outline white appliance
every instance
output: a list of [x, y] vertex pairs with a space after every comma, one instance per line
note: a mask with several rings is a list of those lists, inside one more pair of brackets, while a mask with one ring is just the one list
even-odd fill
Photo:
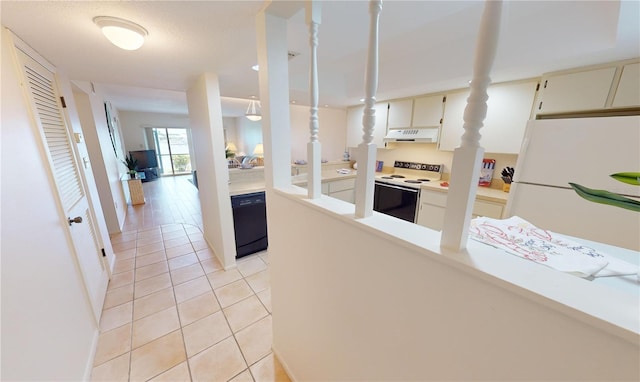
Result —
[[383, 138], [384, 142], [406, 142], [429, 143], [434, 143], [438, 141], [439, 127], [427, 127], [423, 128], [399, 129], [392, 129], [388, 130], [387, 135]]
[[384, 183], [418, 189], [421, 189], [421, 184], [434, 181], [440, 181], [444, 166], [441, 164], [429, 164], [413, 162], [399, 161], [394, 161], [394, 173], [376, 173], [375, 181], [379, 183]]
[[374, 190], [374, 210], [400, 219], [415, 223], [417, 218], [417, 208], [418, 208], [421, 184], [428, 182], [441, 180], [443, 165], [439, 164], [429, 164], [413, 162], [394, 161], [394, 172], [390, 174], [385, 173], [376, 175]]
[[593, 189], [606, 190], [640, 199], [640, 187], [619, 182], [608, 175], [620, 172], [640, 172], [640, 116], [618, 116], [614, 117], [602, 117], [534, 120], [529, 122], [519, 157], [507, 207], [508, 216], [518, 215], [541, 228], [564, 234], [640, 251], [640, 213], [612, 206], [590, 202], [582, 198], [568, 185], [569, 181]]

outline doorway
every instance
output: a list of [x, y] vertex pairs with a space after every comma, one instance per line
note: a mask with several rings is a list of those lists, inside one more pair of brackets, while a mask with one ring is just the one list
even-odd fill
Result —
[[109, 278], [105, 254], [90, 198], [86, 188], [86, 180], [79, 160], [80, 154], [76, 141], [72, 140], [72, 131], [68, 125], [64, 110], [64, 99], [61, 95], [54, 72], [49, 67], [43, 66], [44, 59], [36, 60], [33, 56], [40, 59], [36, 54], [29, 54], [16, 44], [17, 54], [21, 68], [23, 85], [34, 119], [44, 156], [44, 162], [51, 174], [51, 178], [55, 186], [61, 223], [65, 228], [74, 250], [73, 254], [77, 262], [96, 323], [99, 324]]
[[192, 170], [190, 150], [190, 136], [188, 128], [153, 128], [153, 138], [157, 151], [159, 168], [161, 175], [177, 175], [190, 174]]

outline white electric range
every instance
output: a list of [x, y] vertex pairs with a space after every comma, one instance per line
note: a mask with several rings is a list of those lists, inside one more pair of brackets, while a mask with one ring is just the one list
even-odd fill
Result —
[[428, 164], [412, 162], [396, 161], [394, 163], [394, 173], [380, 173], [376, 175], [376, 182], [419, 189], [422, 183], [440, 181], [442, 177], [443, 164]]
[[374, 210], [400, 219], [415, 223], [417, 219], [417, 209], [419, 201], [420, 189], [421, 185], [426, 182], [440, 181], [442, 175], [443, 165], [439, 164], [428, 164], [412, 162], [395, 161], [393, 173], [385, 173], [377, 175], [375, 180], [374, 203]]

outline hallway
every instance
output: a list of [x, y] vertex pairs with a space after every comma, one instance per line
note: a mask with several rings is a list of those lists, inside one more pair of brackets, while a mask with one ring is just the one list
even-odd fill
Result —
[[189, 182], [190, 176], [166, 177], [143, 185], [146, 203], [138, 206], [129, 206], [122, 233], [111, 237], [116, 259], [114, 274], [108, 288], [100, 324], [101, 331], [91, 380], [98, 381], [290, 381], [271, 351], [272, 334], [268, 252], [262, 252], [239, 259], [237, 269], [224, 271], [204, 240], [201, 229], [202, 222], [197, 189]]

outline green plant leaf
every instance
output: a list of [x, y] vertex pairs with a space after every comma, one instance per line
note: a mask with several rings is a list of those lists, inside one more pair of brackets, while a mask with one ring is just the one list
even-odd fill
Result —
[[133, 157], [134, 156], [130, 154], [127, 158], [126, 156], [124, 161], [121, 162], [128, 168], [128, 169], [132, 171], [135, 170], [136, 167], [138, 163], [137, 159]]
[[640, 172], [623, 172], [619, 173], [611, 174], [610, 176], [616, 180], [628, 184], [640, 186]]
[[568, 183], [574, 189], [577, 194], [586, 200], [597, 203], [615, 206], [633, 211], [640, 212], [640, 201], [632, 199], [604, 190], [591, 189], [574, 183]]

